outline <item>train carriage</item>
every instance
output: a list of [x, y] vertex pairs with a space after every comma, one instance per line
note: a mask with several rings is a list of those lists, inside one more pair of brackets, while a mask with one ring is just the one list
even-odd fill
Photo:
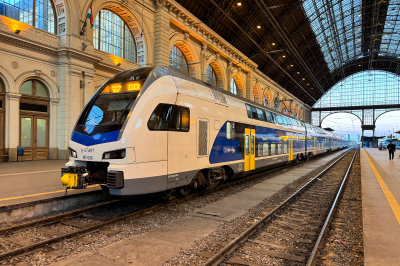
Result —
[[188, 194], [194, 188], [214, 186], [220, 182], [239, 177], [244, 174], [267, 169], [347, 146], [348, 144], [344, 138], [324, 130], [276, 113], [260, 105], [219, 89], [167, 67], [156, 67], [122, 72], [101, 86], [82, 111], [73, 130], [69, 144], [69, 155], [70, 160], [62, 170], [62, 183], [69, 188], [86, 186], [92, 184], [99, 184], [112, 195], [119, 196], [139, 195], [165, 191], [172, 193]]

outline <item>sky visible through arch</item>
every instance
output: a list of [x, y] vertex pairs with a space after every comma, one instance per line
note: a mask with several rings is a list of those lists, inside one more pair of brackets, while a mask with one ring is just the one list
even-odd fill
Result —
[[[339, 107], [354, 106], [377, 105], [400, 104], [400, 77], [392, 73], [379, 70], [371, 70], [357, 73], [348, 77], [335, 85], [323, 96], [317, 102], [313, 107], [315, 108], [326, 107]], [[347, 113], [338, 113], [330, 115], [323, 120], [322, 125], [323, 128], [328, 127], [335, 129], [336, 133], [346, 136], [350, 135], [352, 139], [356, 140], [361, 133], [361, 121], [354, 115]], [[375, 136], [386, 136], [400, 130], [400, 111], [393, 111], [381, 115], [376, 122]], [[364, 136], [372, 136], [372, 131], [366, 131]], [[314, 120], [313, 125], [317, 124]], [[400, 138], [400, 134], [396, 136]]]

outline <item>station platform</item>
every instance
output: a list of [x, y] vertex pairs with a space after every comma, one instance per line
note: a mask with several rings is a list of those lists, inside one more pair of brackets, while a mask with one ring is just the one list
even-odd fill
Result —
[[400, 254], [399, 250], [400, 242], [400, 162], [399, 150], [395, 152], [394, 160], [390, 161], [388, 151], [381, 151], [375, 148], [363, 148], [361, 151], [361, 169], [363, 230], [364, 252], [364, 261], [366, 266], [393, 265], [400, 265]]
[[[65, 190], [60, 181], [60, 177], [61, 169], [68, 160], [42, 160], [40, 161], [32, 161], [14, 162], [0, 163], [0, 209], [7, 209], [8, 206], [14, 206], [20, 204], [25, 204], [31, 202], [63, 196], [65, 194]], [[68, 195], [83, 193], [95, 190], [101, 190], [100, 186], [97, 186], [86, 189], [88, 190], [69, 190]]]

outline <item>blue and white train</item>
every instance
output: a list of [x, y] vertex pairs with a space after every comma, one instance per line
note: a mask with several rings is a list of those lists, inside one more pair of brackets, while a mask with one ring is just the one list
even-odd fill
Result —
[[215, 186], [220, 182], [239, 177], [248, 173], [264, 170], [349, 146], [348, 141], [341, 136], [276, 113], [260, 105], [209, 85], [202, 81], [188, 76], [168, 67], [144, 68], [120, 73], [102, 85], [89, 101], [79, 116], [69, 142], [69, 161], [62, 170], [62, 183], [69, 188], [84, 188], [88, 185], [99, 184], [111, 195], [124, 196], [164, 192], [168, 195], [179, 193], [184, 195], [197, 188]]

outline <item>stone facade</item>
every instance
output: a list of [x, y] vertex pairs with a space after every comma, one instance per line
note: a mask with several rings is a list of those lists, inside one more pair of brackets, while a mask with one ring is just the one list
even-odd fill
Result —
[[[169, 55], [171, 48], [175, 45], [184, 53], [189, 65], [190, 76], [205, 80], [207, 67], [210, 63], [216, 72], [219, 87], [230, 91], [231, 78], [235, 79], [240, 96], [253, 100], [253, 94], [258, 95], [257, 102], [264, 105], [264, 94], [271, 98], [268, 107], [273, 108], [274, 98], [293, 100], [292, 104], [297, 107], [299, 120], [302, 113], [304, 121], [310, 122], [310, 107], [303, 103], [258, 70], [256, 64], [200, 21], [175, 1], [149, 0], [134, 1], [130, 0], [117, 1], [93, 0], [54, 0], [53, 4], [56, 20], [56, 35], [0, 15], [0, 78], [5, 87], [3, 92], [5, 96], [4, 146], [9, 152], [11, 161], [16, 160], [17, 148], [20, 144], [20, 87], [26, 80], [35, 79], [41, 82], [48, 90], [50, 100], [48, 110], [48, 137], [49, 159], [64, 159], [68, 157], [68, 141], [76, 120], [85, 104], [99, 87], [107, 80], [121, 71], [148, 66], [169, 65]], [[89, 25], [81, 35], [82, 26], [91, 3], [94, 16], [103, 8], [118, 14], [129, 27], [135, 39], [137, 51], [137, 64], [93, 48], [93, 31]], [[19, 34], [16, 33], [16, 28], [20, 30]]]

